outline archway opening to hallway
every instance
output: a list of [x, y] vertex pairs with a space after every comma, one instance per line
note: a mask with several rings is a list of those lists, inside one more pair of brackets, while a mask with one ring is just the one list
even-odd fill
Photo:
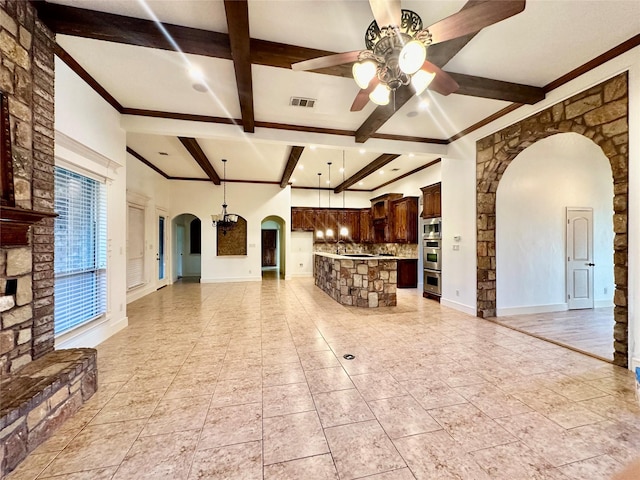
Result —
[[286, 260], [285, 238], [284, 234], [285, 230], [285, 222], [280, 216], [268, 216], [263, 219], [261, 223], [261, 269], [263, 278], [285, 278], [286, 270]]
[[172, 222], [173, 254], [172, 263], [173, 281], [192, 282], [199, 282], [201, 276], [202, 224], [200, 219], [195, 215], [188, 213], [184, 213], [175, 217]]
[[626, 367], [629, 361], [628, 296], [628, 180], [629, 176], [628, 73], [624, 72], [618, 75], [492, 134], [477, 142], [476, 162], [477, 180], [476, 188], [477, 220], [477, 315], [484, 318], [495, 317], [497, 312], [496, 265], [496, 192], [503, 175], [514, 158], [528, 147], [543, 139], [559, 133], [573, 132], [584, 136], [594, 142], [608, 159], [613, 179], [613, 255], [615, 288], [613, 294], [614, 309], [613, 348], [613, 364]]

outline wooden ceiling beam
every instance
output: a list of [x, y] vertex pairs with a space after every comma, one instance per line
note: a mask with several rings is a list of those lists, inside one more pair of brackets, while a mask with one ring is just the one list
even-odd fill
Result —
[[251, 62], [249, 23], [249, 17], [247, 0], [224, 0], [228, 28], [231, 54], [233, 60], [244, 132], [251, 133], [255, 132], [255, 124], [253, 98]]
[[280, 188], [285, 188], [289, 182], [294, 170], [305, 147], [301, 146], [292, 146], [287, 163], [284, 170], [280, 183]]
[[131, 154], [135, 158], [165, 178], [168, 179], [172, 178], [163, 171], [131, 148], [127, 146], [126, 149], [127, 153]]
[[231, 59], [231, 51], [229, 38], [227, 34], [164, 23], [160, 25], [154, 21], [66, 6], [42, 1], [33, 2], [37, 9], [39, 18], [55, 33], [107, 41], [125, 44], [174, 51], [179, 50], [186, 53], [226, 59]]
[[205, 153], [203, 152], [196, 139], [191, 137], [178, 137], [180, 141], [209, 178], [216, 186], [221, 184], [220, 178], [211, 164]]
[[361, 180], [365, 178], [392, 161], [401, 156], [397, 154], [382, 154], [355, 174], [350, 177], [337, 186], [334, 190], [336, 194], [340, 193]]
[[391, 101], [386, 105], [377, 107], [357, 130], [355, 136], [356, 143], [364, 143], [388, 120], [393, 116], [395, 112], [401, 108], [409, 99], [413, 97], [414, 93], [413, 89], [408, 86], [402, 86], [392, 93]]
[[[153, 21], [100, 12], [44, 2], [35, 2], [42, 20], [56, 33], [145, 47], [175, 51], [178, 46], [183, 53], [233, 60], [230, 36], [226, 34], [176, 25], [162, 24], [172, 40], [168, 39], [157, 24]], [[289, 69], [292, 63], [337, 53], [256, 39], [249, 39], [249, 63], [254, 64]], [[474, 35], [467, 36], [430, 46], [428, 52], [429, 61], [441, 67], [447, 63]], [[482, 81], [475, 81], [473, 76], [465, 76], [465, 82], [473, 83], [478, 96], [508, 101], [512, 93], [507, 89], [527, 87], [505, 82], [504, 86], [507, 90], [504, 95], [493, 87], [482, 91]], [[317, 73], [352, 78], [351, 65], [341, 65], [312, 71]], [[228, 0], [230, 4], [244, 3]], [[465, 7], [478, 1], [472, 0]]]
[[454, 93], [462, 95], [494, 99], [524, 104], [535, 104], [545, 98], [545, 90], [541, 87], [537, 87], [501, 81], [485, 78], [449, 72], [449, 74], [461, 87]]

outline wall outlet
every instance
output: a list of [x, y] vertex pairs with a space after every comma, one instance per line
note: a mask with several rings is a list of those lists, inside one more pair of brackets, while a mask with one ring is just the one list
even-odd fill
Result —
[[608, 289], [606, 286], [604, 289], [604, 294], [607, 294], [608, 293]]
[[[298, 265], [302, 268], [303, 267], [303, 263], [301, 263]], [[606, 293], [606, 292], [605, 291], [605, 293]]]
[[460, 247], [460, 245], [454, 244], [453, 246], [453, 250], [455, 251], [459, 251]]
[[456, 296], [459, 296], [459, 290], [456, 290], [455, 292]]

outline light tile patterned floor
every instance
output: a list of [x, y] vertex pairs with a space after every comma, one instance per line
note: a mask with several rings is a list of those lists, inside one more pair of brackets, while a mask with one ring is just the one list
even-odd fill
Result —
[[[286, 281], [266, 280], [261, 283], [209, 284], [185, 283], [167, 287], [128, 306], [130, 326], [98, 347], [99, 390], [74, 418], [26, 459], [7, 480], [255, 479], [276, 480], [354, 479], [391, 480], [450, 478], [472, 479], [605, 479], [640, 453], [640, 408], [636, 400], [633, 376], [629, 371], [501, 326], [454, 311], [422, 298], [416, 290], [399, 290], [399, 306], [372, 311], [341, 307], [313, 285], [312, 278]], [[357, 356], [353, 361], [342, 358], [348, 352]]]

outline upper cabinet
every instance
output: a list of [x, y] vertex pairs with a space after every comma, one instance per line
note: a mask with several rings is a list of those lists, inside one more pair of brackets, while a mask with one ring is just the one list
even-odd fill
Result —
[[361, 209], [360, 212], [360, 243], [374, 243], [374, 237], [372, 217], [370, 209]]
[[390, 211], [390, 203], [394, 200], [402, 198], [402, 194], [396, 193], [388, 193], [390, 194], [385, 194], [372, 199], [371, 200], [371, 206], [372, 218], [374, 222], [378, 222], [382, 221], [387, 222], [389, 217]]
[[392, 234], [392, 241], [395, 243], [418, 243], [418, 197], [405, 197], [391, 202]]
[[[333, 237], [323, 238], [321, 242], [335, 242], [339, 240], [357, 243], [417, 243], [418, 197], [404, 197], [400, 194], [393, 193], [380, 196], [371, 200], [372, 208], [356, 209], [297, 207], [291, 207], [291, 231], [312, 231], [321, 230], [325, 232], [329, 229], [333, 230]], [[341, 227], [346, 227], [348, 233], [344, 236], [340, 235]]]
[[441, 183], [437, 183], [432, 185], [420, 188], [423, 194], [423, 209], [421, 214], [422, 218], [432, 218], [441, 217]]

